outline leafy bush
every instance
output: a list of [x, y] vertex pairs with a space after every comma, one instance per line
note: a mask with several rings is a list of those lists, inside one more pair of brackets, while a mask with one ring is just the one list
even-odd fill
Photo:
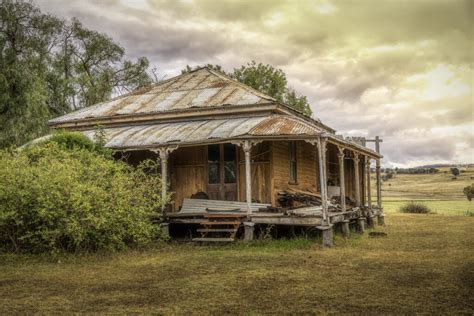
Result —
[[82, 149], [86, 149], [90, 151], [94, 150], [96, 146], [94, 142], [80, 132], [76, 132], [58, 131], [51, 136], [46, 142], [47, 144], [52, 142], [56, 143], [60, 146], [69, 149], [78, 148]]
[[467, 199], [470, 201], [472, 201], [472, 199], [474, 196], [474, 184], [471, 185], [466, 187], [463, 190], [464, 195], [466, 195]]
[[[0, 151], [0, 247], [8, 251], [41, 252], [113, 250], [117, 250], [132, 246], [145, 245], [159, 236], [159, 228], [150, 222], [149, 217], [161, 208], [160, 179], [155, 175], [145, 173], [143, 166], [136, 168], [84, 148], [88, 148], [87, 142], [83, 148], [73, 146], [67, 149], [53, 141], [39, 146], [32, 146], [20, 151]], [[69, 144], [72, 137], [64, 143]], [[145, 167], [150, 168], [150, 163]]]
[[407, 203], [400, 207], [400, 212], [405, 213], [428, 214], [431, 213], [431, 210], [425, 205], [421, 203], [413, 201], [412, 201], [408, 203]]
[[112, 150], [105, 147], [105, 134], [103, 129], [100, 125], [96, 129], [94, 136], [94, 141], [90, 140], [87, 136], [79, 132], [62, 130], [56, 131], [49, 137], [42, 141], [35, 143], [31, 143], [25, 147], [39, 146], [50, 143], [56, 143], [61, 147], [67, 149], [71, 149], [75, 148], [84, 149], [91, 151], [94, 151], [105, 156], [110, 156], [114, 153]]
[[385, 173], [382, 177], [382, 181], [387, 181], [393, 178], [393, 174], [392, 172], [389, 172]]
[[460, 171], [459, 168], [453, 167], [454, 168], [450, 168], [450, 170], [452, 174], [452, 175], [456, 177], [460, 175]]

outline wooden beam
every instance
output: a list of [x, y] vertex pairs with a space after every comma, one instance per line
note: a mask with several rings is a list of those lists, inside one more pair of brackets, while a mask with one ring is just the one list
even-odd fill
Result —
[[294, 217], [252, 217], [252, 222], [259, 224], [266, 224], [281, 225], [304, 226], [312, 226], [312, 227], [323, 224], [323, 220], [320, 218], [314, 217], [316, 218], [310, 218], [306, 217], [302, 218]]
[[251, 159], [250, 161], [252, 144], [250, 140], [247, 140], [242, 143], [242, 148], [244, 152], [245, 160], [245, 168], [246, 192], [247, 212], [247, 216], [249, 220], [252, 213], [252, 205], [251, 178]]
[[344, 165], [344, 148], [342, 147], [338, 147], [339, 153], [338, 152], [339, 164], [339, 172], [340, 192], [340, 200], [342, 211], [346, 211], [346, 203], [345, 186]]
[[360, 186], [359, 167], [360, 169], [359, 160], [360, 162], [359, 156], [356, 152], [353, 157], [354, 167], [355, 189], [355, 193], [356, 205], [358, 207], [360, 207], [361, 203]]
[[159, 153], [160, 160], [161, 166], [161, 186], [162, 184], [161, 193], [161, 207], [163, 216], [166, 216], [166, 204], [165, 202], [167, 198], [167, 190], [168, 182], [167, 184], [168, 166], [168, 162], [169, 154], [173, 151], [177, 149], [177, 146], [174, 146], [170, 147], [161, 147], [154, 151]]
[[370, 161], [370, 157], [366, 156], [366, 167], [367, 185], [367, 203], [370, 211], [372, 209], [372, 205], [371, 184], [371, 176]]
[[326, 138], [319, 137], [317, 141], [317, 145], [319, 164], [320, 185], [321, 187], [321, 197], [322, 201], [323, 219], [325, 224], [329, 224], [328, 212], [327, 199], [327, 192], [326, 169], [326, 158], [325, 160], [326, 152], [326, 146], [327, 142]]
[[381, 172], [380, 159], [377, 159], [376, 162], [376, 177], [377, 195], [377, 205], [379, 209], [382, 209], [382, 203], [381, 184]]

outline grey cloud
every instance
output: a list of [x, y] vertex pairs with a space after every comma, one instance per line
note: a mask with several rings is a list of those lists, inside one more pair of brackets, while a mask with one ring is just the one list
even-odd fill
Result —
[[[392, 108], [383, 106], [397, 101], [394, 96], [404, 88], [419, 90], [423, 88], [421, 83], [412, 82], [407, 85], [406, 80], [409, 76], [426, 72], [441, 64], [472, 65], [472, 1], [407, 1], [389, 0], [379, 4], [372, 1], [332, 1], [336, 11], [324, 15], [313, 8], [321, 1], [218, 1], [204, 0], [194, 1], [149, 0], [146, 10], [127, 7], [118, 0], [92, 1], [37, 0], [42, 9], [65, 18], [76, 16], [88, 27], [109, 34], [125, 48], [129, 57], [147, 56], [162, 74], [174, 75], [187, 64], [219, 63], [229, 70], [253, 59], [281, 68], [287, 73], [290, 84], [298, 91], [307, 96], [317, 117], [340, 131], [380, 136], [384, 137], [385, 163], [399, 163], [408, 164], [412, 161], [455, 161], [460, 154], [456, 148], [468, 138], [467, 146], [472, 150], [472, 134], [457, 133], [460, 142], [448, 141], [447, 136], [431, 133], [432, 127], [468, 124], [472, 119], [472, 90], [470, 98], [445, 96], [431, 101], [421, 100], [417, 95], [405, 98], [406, 107]], [[386, 86], [392, 93], [378, 103], [364, 104], [360, 97], [369, 90]], [[282, 18], [273, 26], [267, 25], [275, 13]]]

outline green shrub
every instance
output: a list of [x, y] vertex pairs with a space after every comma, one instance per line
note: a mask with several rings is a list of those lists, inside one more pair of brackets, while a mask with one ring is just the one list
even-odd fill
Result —
[[45, 143], [52, 143], [52, 142], [56, 143], [60, 146], [69, 149], [77, 148], [84, 149], [91, 151], [95, 150], [95, 143], [83, 134], [79, 132], [59, 131], [53, 134]]
[[32, 146], [20, 151], [0, 151], [0, 247], [8, 251], [19, 251], [37, 253], [41, 252], [113, 250], [117, 250], [132, 246], [142, 246], [159, 237], [159, 228], [148, 219], [160, 209], [160, 180], [156, 175], [146, 174], [141, 167], [134, 168], [93, 151], [76, 146], [67, 149], [53, 141], [39, 146]]
[[425, 205], [421, 203], [413, 201], [410, 202], [405, 204], [400, 207], [400, 212], [405, 213], [428, 214], [431, 213], [431, 210]]
[[466, 197], [469, 201], [473, 201], [472, 200], [474, 196], [474, 184], [468, 186], [463, 189], [463, 192]]
[[459, 168], [453, 167], [454, 168], [450, 168], [450, 170], [452, 174], [452, 175], [456, 177], [460, 175], [460, 171]]

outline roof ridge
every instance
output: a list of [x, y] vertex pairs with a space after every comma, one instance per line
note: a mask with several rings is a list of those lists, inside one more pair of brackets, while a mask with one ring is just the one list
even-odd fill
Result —
[[231, 77], [226, 74], [221, 72], [217, 70], [211, 69], [210, 67], [206, 66], [201, 68], [201, 69], [205, 68], [206, 69], [213, 74], [221, 78], [222, 79], [229, 81], [236, 84], [240, 87], [247, 91], [254, 93], [265, 99], [271, 100], [271, 101], [275, 102], [279, 102], [278, 100], [258, 90]]
[[298, 109], [295, 108], [289, 105], [282, 101], [280, 101], [256, 89], [233, 78], [232, 78], [226, 74], [221, 72], [217, 70], [212, 69], [206, 65], [206, 66], [201, 67], [198, 69], [206, 69], [215, 75], [219, 76], [226, 80], [230, 81], [238, 85], [244, 89], [248, 91], [249, 90], [258, 94], [264, 98], [272, 101], [281, 105], [304, 115], [316, 121], [321, 123], [320, 119], [315, 116], [314, 118], [309, 116], [308, 116]]

